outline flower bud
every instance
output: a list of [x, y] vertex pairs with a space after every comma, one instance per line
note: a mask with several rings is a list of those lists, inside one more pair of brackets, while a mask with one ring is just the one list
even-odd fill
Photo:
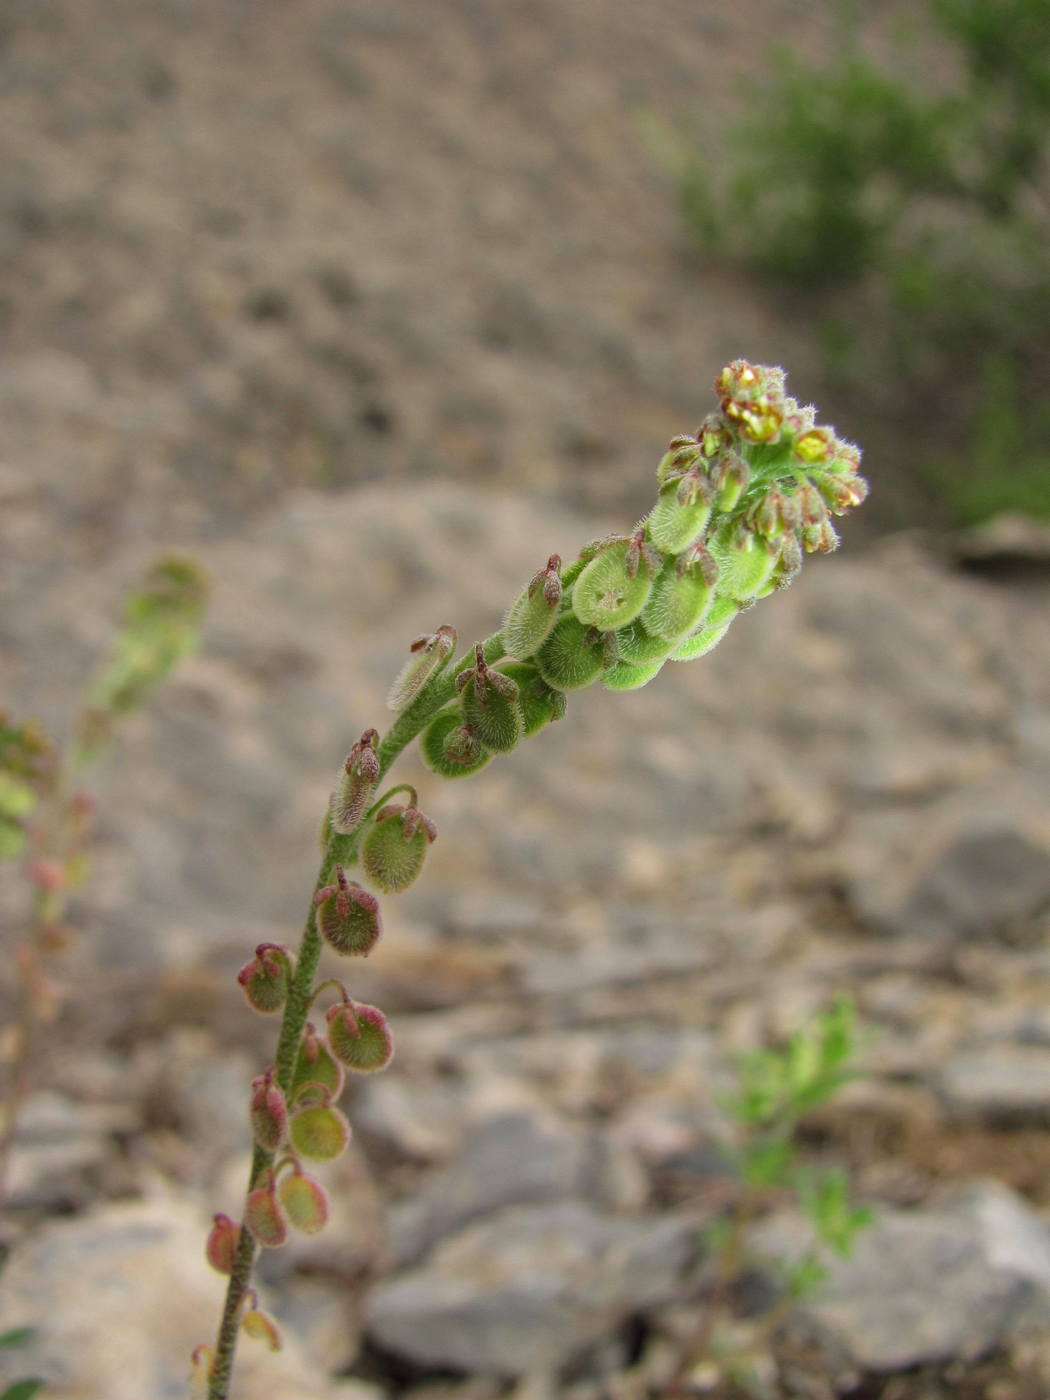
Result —
[[286, 1242], [288, 1230], [287, 1221], [275, 1195], [272, 1180], [268, 1185], [256, 1187], [246, 1197], [244, 1225], [262, 1248], [278, 1248]]
[[348, 882], [342, 867], [336, 866], [337, 885], [323, 887], [314, 897], [317, 925], [323, 936], [336, 951], [345, 955], [367, 955], [381, 935], [381, 922], [378, 900], [354, 882]]
[[658, 465], [657, 472], [658, 482], [662, 485], [668, 480], [681, 474], [692, 466], [702, 455], [702, 446], [697, 437], [691, 437], [687, 435], [679, 435], [672, 439], [664, 456]]
[[436, 827], [431, 820], [420, 813], [414, 801], [407, 807], [397, 803], [387, 804], [375, 815], [362, 845], [361, 861], [365, 871], [383, 893], [398, 893], [409, 887], [421, 873], [428, 846], [436, 839]]
[[793, 454], [806, 465], [816, 465], [828, 461], [832, 455], [835, 441], [833, 430], [823, 425], [814, 425], [798, 436], [792, 445]]
[[248, 1308], [241, 1317], [241, 1327], [247, 1336], [264, 1342], [270, 1350], [275, 1352], [281, 1350], [282, 1344], [279, 1331], [274, 1321], [269, 1315], [257, 1308]]
[[430, 768], [444, 778], [456, 778], [468, 776], [478, 771], [490, 762], [492, 754], [482, 746], [473, 731], [463, 724], [458, 703], [441, 710], [429, 724], [421, 737], [420, 744], [424, 760]]
[[575, 615], [567, 614], [561, 618], [537, 654], [536, 663], [540, 673], [549, 686], [558, 691], [570, 691], [583, 688], [597, 680], [603, 668], [604, 656], [600, 634], [581, 623]]
[[206, 1244], [206, 1256], [209, 1263], [220, 1274], [229, 1276], [232, 1272], [240, 1235], [240, 1227], [228, 1216], [219, 1212], [213, 1216], [213, 1225], [209, 1233]]
[[241, 968], [237, 977], [249, 1003], [255, 1010], [264, 1013], [271, 1013], [281, 1009], [286, 999], [293, 966], [289, 950], [278, 944], [263, 943], [257, 946], [254, 957]]
[[349, 1068], [362, 1073], [378, 1072], [387, 1066], [393, 1055], [393, 1041], [386, 1018], [378, 1008], [368, 1005], [344, 1002], [332, 1006], [327, 1013], [328, 1037], [333, 1053]]
[[557, 619], [562, 587], [559, 555], [551, 555], [545, 568], [538, 572], [508, 611], [502, 629], [504, 645], [508, 656], [524, 660], [534, 653], [552, 629]]
[[497, 753], [508, 752], [515, 747], [523, 735], [523, 718], [517, 698], [517, 685], [509, 676], [489, 667], [479, 643], [475, 648], [475, 665], [459, 673], [456, 678], [464, 724], [473, 734], [483, 747]]
[[730, 512], [739, 500], [750, 478], [750, 470], [745, 460], [735, 452], [725, 454], [720, 461], [719, 468], [720, 482], [715, 504], [719, 512]]
[[299, 1155], [309, 1160], [327, 1161], [335, 1159], [345, 1151], [351, 1137], [350, 1126], [345, 1116], [340, 1110], [329, 1104], [308, 1104], [296, 1110], [291, 1117], [289, 1126], [291, 1145]]
[[513, 679], [518, 686], [518, 701], [523, 717], [523, 733], [527, 738], [549, 723], [561, 717], [564, 712], [564, 696], [550, 688], [533, 663], [510, 662], [500, 664], [500, 670]]
[[329, 1213], [328, 1195], [317, 1181], [297, 1168], [292, 1172], [281, 1177], [277, 1188], [280, 1203], [291, 1225], [300, 1232], [309, 1235], [315, 1234], [322, 1230], [327, 1222]]
[[253, 1079], [251, 1089], [250, 1116], [254, 1138], [258, 1145], [268, 1151], [275, 1151], [287, 1141], [287, 1111], [283, 1093], [275, 1081], [275, 1069], [271, 1067], [263, 1074]]
[[380, 762], [374, 747], [379, 737], [376, 729], [368, 729], [353, 746], [346, 760], [339, 788], [333, 794], [331, 802], [331, 822], [333, 830], [342, 835], [350, 834], [359, 823], [370, 801], [380, 775]]
[[[648, 563], [639, 568], [636, 554], [630, 554], [631, 540], [619, 540], [602, 549], [581, 573], [572, 589], [572, 606], [576, 619], [585, 626], [594, 626], [603, 631], [613, 630], [628, 623], [640, 613], [651, 588], [651, 578]], [[677, 488], [673, 485], [665, 489], [674, 493]]]
[[387, 698], [387, 707], [396, 712], [404, 710], [418, 695], [429, 680], [443, 669], [454, 651], [456, 643], [456, 631], [450, 625], [442, 624], [436, 633], [419, 637], [411, 644], [409, 657], [393, 683]]
[[312, 1023], [307, 1022], [298, 1050], [293, 1078], [291, 1096], [294, 1102], [308, 1089], [324, 1091], [331, 1098], [337, 1098], [343, 1087], [345, 1077], [342, 1067], [335, 1058], [329, 1046], [318, 1036]]

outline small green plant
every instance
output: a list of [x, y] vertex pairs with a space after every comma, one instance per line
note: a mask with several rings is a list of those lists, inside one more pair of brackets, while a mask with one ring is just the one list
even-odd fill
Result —
[[[323, 947], [348, 957], [368, 954], [382, 933], [379, 894], [399, 893], [418, 877], [436, 832], [411, 785], [383, 783], [399, 754], [417, 738], [429, 769], [450, 780], [468, 777], [566, 713], [567, 697], [599, 681], [610, 690], [634, 690], [648, 683], [668, 661], [688, 661], [712, 650], [743, 611], [795, 578], [806, 552], [833, 550], [838, 542], [831, 520], [866, 498], [858, 451], [785, 394], [783, 372], [735, 360], [715, 381], [720, 404], [691, 435], [674, 437], [657, 470], [658, 497], [649, 515], [629, 532], [591, 543], [567, 566], [552, 554], [510, 606], [501, 629], [454, 660], [456, 633], [447, 624], [416, 640], [388, 698], [397, 717], [384, 736], [368, 727], [348, 752], [323, 823], [321, 863], [298, 950], [262, 943], [237, 975], [253, 1010], [282, 1016], [274, 1062], [252, 1082], [248, 1106], [255, 1144], [241, 1221], [218, 1213], [207, 1241], [207, 1259], [230, 1279], [215, 1347], [198, 1346], [193, 1359], [195, 1385], [210, 1400], [226, 1400], [240, 1330], [279, 1346], [277, 1326], [260, 1308], [250, 1280], [256, 1251], [282, 1245], [291, 1227], [310, 1234], [324, 1227], [329, 1207], [323, 1187], [306, 1168], [335, 1158], [346, 1148], [351, 1128], [336, 1102], [346, 1075], [384, 1069], [394, 1052], [390, 1029], [381, 1010], [355, 1001], [343, 981], [316, 978]], [[349, 877], [358, 872], [372, 889]]]
[[714, 1258], [714, 1282], [701, 1326], [686, 1351], [670, 1393], [680, 1390], [693, 1370], [715, 1358], [719, 1369], [747, 1389], [746, 1365], [722, 1335], [733, 1292], [745, 1273], [749, 1229], [771, 1199], [791, 1197], [801, 1209], [812, 1228], [813, 1244], [785, 1272], [780, 1301], [762, 1317], [753, 1320], [764, 1338], [771, 1337], [789, 1306], [819, 1286], [825, 1277], [827, 1251], [848, 1257], [858, 1233], [873, 1221], [871, 1209], [852, 1203], [847, 1174], [842, 1169], [813, 1170], [799, 1159], [798, 1130], [806, 1115], [829, 1101], [842, 1085], [854, 1077], [858, 1042], [854, 1004], [845, 995], [790, 1036], [782, 1046], [756, 1050], [740, 1058], [735, 1088], [721, 1102], [735, 1130], [735, 1140], [727, 1155], [740, 1185], [732, 1213], [718, 1221], [707, 1238]]
[[30, 894], [24, 936], [14, 949], [19, 985], [19, 1015], [10, 1041], [6, 1083], [0, 1105], [0, 1199], [4, 1197], [7, 1168], [17, 1129], [18, 1113], [29, 1086], [39, 1026], [54, 1014], [55, 987], [47, 973], [47, 964], [67, 947], [73, 934], [66, 920], [68, 902], [87, 874], [86, 846], [94, 812], [94, 802], [82, 785], [85, 773], [110, 744], [119, 721], [140, 706], [195, 642], [206, 593], [203, 577], [190, 561], [170, 556], [153, 564], [141, 587], [126, 599], [124, 621], [116, 636], [110, 659], [89, 687], [75, 721], [72, 740], [63, 753], [35, 721], [15, 721], [0, 711], [0, 859], [22, 858]]
[[[0, 1396], [0, 1400], [31, 1400], [40, 1391], [44, 1384], [40, 1378], [27, 1377], [15, 1381], [6, 1386]], [[0, 1335], [0, 1350], [15, 1349], [28, 1343], [33, 1338], [33, 1329], [25, 1327], [8, 1330]]]
[[[943, 83], [919, 83], [861, 57], [853, 45], [825, 67], [808, 66], [787, 51], [776, 54], [770, 75], [749, 92], [745, 117], [727, 136], [718, 168], [664, 136], [662, 148], [676, 176], [684, 219], [693, 239], [706, 253], [740, 262], [791, 301], [805, 297], [806, 317], [824, 343], [828, 377], [867, 396], [873, 378], [893, 386], [901, 429], [900, 453], [956, 520], [970, 520], [1004, 507], [1050, 515], [1050, 477], [1037, 405], [1049, 371], [1045, 330], [1050, 310], [1050, 9], [1043, 0], [926, 0], [933, 41], [948, 56]], [[1006, 378], [1021, 405], [1003, 432], [999, 389]]]

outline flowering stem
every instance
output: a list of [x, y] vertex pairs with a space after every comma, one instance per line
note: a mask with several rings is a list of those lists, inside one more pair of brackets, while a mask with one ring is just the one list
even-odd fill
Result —
[[[312, 896], [282, 1017], [275, 1059], [278, 1085], [287, 1098], [291, 1093], [299, 1048], [314, 995], [314, 982], [324, 942], [314, 919], [315, 906]], [[227, 1400], [244, 1300], [249, 1287], [257, 1246], [248, 1228], [242, 1226], [230, 1276], [209, 1379], [208, 1400]], [[455, 693], [454, 674], [473, 657], [473, 649], [445, 673], [433, 679], [394, 724], [377, 748], [383, 776], [405, 747], [420, 733], [430, 719]], [[334, 835], [327, 841], [312, 895], [323, 889], [338, 853], [339, 864], [352, 865], [356, 858], [356, 833], [349, 838]], [[246, 1196], [273, 1166], [276, 1154], [256, 1145], [253, 1153]], [[485, 661], [494, 662], [504, 655], [503, 639], [498, 632], [484, 643]]]

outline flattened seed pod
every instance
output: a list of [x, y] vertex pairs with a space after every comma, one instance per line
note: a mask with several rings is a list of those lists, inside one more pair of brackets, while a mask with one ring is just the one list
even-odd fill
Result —
[[417, 808], [394, 803], [386, 805], [376, 814], [363, 842], [361, 856], [362, 866], [374, 884], [384, 893], [398, 893], [408, 888], [421, 872], [428, 847], [436, 835], [433, 823], [422, 817]]
[[524, 727], [522, 711], [518, 701], [517, 686], [510, 677], [487, 669], [477, 680], [470, 679], [462, 686], [460, 702], [464, 725], [473, 733], [484, 748], [497, 753], [510, 752], [523, 737]]
[[699, 658], [715, 647], [729, 629], [736, 613], [732, 617], [705, 627], [679, 644], [671, 653], [670, 659], [676, 661], [687, 661]]
[[705, 580], [698, 564], [680, 571], [673, 560], [667, 563], [655, 583], [649, 600], [640, 620], [649, 633], [663, 638], [668, 642], [674, 642], [686, 636], [700, 624], [714, 596], [714, 590]]
[[560, 561], [557, 555], [551, 555], [546, 568], [536, 574], [508, 611], [502, 629], [503, 642], [508, 656], [523, 660], [535, 652], [553, 628], [558, 616], [558, 607], [563, 587], [558, 572]]
[[710, 505], [698, 494], [683, 503], [680, 498], [682, 483], [672, 480], [662, 488], [657, 501], [646, 522], [648, 537], [657, 548], [666, 553], [673, 554], [681, 553], [700, 536], [710, 515]]
[[[423, 733], [420, 741], [422, 756], [429, 767], [444, 778], [458, 778], [468, 776], [479, 771], [491, 760], [492, 754], [476, 741], [471, 745], [457, 743], [457, 739], [462, 738], [462, 717], [458, 702], [441, 710], [430, 723]], [[468, 756], [473, 751], [474, 757]]]
[[645, 665], [665, 659], [669, 655], [672, 644], [665, 639], [649, 633], [640, 617], [616, 632], [617, 649], [619, 658], [634, 665]]
[[604, 631], [614, 630], [628, 623], [640, 613], [650, 592], [651, 582], [645, 563], [639, 563], [632, 574], [627, 562], [629, 541], [615, 542], [603, 549], [582, 571], [572, 588], [572, 605], [576, 618], [585, 625], [597, 627]]
[[640, 688], [646, 684], [661, 670], [664, 664], [664, 659], [645, 665], [636, 665], [622, 660], [603, 674], [602, 683], [605, 688], [614, 691], [628, 691]]
[[750, 534], [740, 541], [732, 524], [721, 527], [708, 541], [708, 546], [719, 567], [717, 588], [720, 595], [746, 601], [756, 597], [770, 579], [777, 564], [777, 552], [771, 553], [762, 542]]
[[521, 662], [510, 662], [500, 664], [499, 670], [518, 684], [518, 702], [522, 711], [525, 737], [530, 736], [550, 722], [560, 717], [564, 710], [564, 697], [548, 685], [534, 665]]
[[605, 657], [601, 640], [592, 636], [591, 631], [572, 614], [561, 618], [537, 654], [536, 662], [543, 679], [556, 691], [570, 691], [583, 688], [597, 680], [603, 668]]

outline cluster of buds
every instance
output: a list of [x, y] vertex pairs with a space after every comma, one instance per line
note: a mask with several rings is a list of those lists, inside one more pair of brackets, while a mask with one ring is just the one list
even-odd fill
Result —
[[422, 738], [423, 759], [444, 777], [466, 776], [564, 712], [565, 694], [600, 681], [609, 689], [629, 691], [649, 682], [667, 660], [686, 661], [705, 654], [721, 640], [738, 614], [797, 576], [805, 553], [834, 550], [839, 540], [830, 520], [865, 500], [868, 485], [858, 473], [860, 451], [815, 420], [815, 411], [786, 396], [783, 371], [738, 360], [727, 366], [715, 381], [721, 408], [706, 417], [694, 434], [674, 437], [657, 469], [659, 491], [655, 506], [632, 534], [596, 541], [565, 569], [556, 555], [531, 580], [507, 613], [501, 636], [506, 659], [487, 665], [481, 653], [455, 677], [459, 695], [434, 716]]

